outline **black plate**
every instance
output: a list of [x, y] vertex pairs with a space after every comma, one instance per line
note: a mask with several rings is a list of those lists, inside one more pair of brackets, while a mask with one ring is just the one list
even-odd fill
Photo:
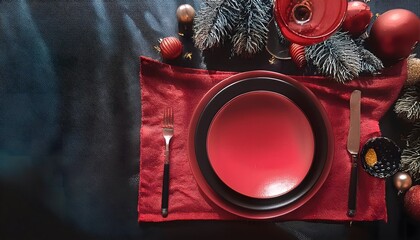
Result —
[[[201, 172], [207, 183], [216, 193], [221, 199], [238, 207], [251, 210], [263, 211], [267, 211], [283, 207], [303, 197], [314, 185], [318, 180], [322, 173], [331, 150], [329, 148], [328, 129], [324, 118], [322, 114], [319, 110], [319, 105], [306, 92], [299, 88], [284, 80], [267, 77], [259, 77], [240, 80], [229, 85], [217, 93], [208, 103], [202, 112], [197, 123], [194, 138], [196, 159]], [[302, 182], [294, 189], [286, 194], [273, 198], [264, 199], [254, 198], [243, 195], [228, 187], [217, 175], [212, 168], [208, 157], [207, 148], [207, 133], [213, 118], [222, 107], [229, 101], [237, 96], [248, 92], [261, 90], [274, 92], [285, 96], [293, 102], [304, 112], [310, 123], [314, 134], [315, 147], [313, 163], [307, 175]]]

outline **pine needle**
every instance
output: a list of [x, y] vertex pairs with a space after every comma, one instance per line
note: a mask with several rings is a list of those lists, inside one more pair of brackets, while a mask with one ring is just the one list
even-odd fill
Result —
[[233, 50], [234, 54], [239, 55], [249, 56], [254, 54], [262, 50], [266, 43], [268, 34], [268, 30], [267, 26], [271, 17], [272, 1], [270, 0], [246, 0], [242, 1], [243, 7], [243, 13], [242, 18], [237, 27], [234, 35], [232, 39], [233, 46]]
[[365, 40], [361, 37], [354, 40], [354, 41], [358, 47], [358, 49], [361, 59], [361, 72], [359, 73], [364, 73], [372, 75], [374, 75], [380, 72], [384, 67], [382, 61], [371, 52], [364, 47]]
[[401, 97], [397, 100], [395, 105], [394, 108], [395, 113], [400, 117], [410, 122], [413, 122], [420, 119], [420, 88], [419, 84], [415, 84], [417, 85], [412, 85], [404, 87]]
[[415, 146], [420, 145], [420, 122], [416, 122], [413, 126], [413, 127], [407, 137], [408, 146]]
[[415, 182], [420, 180], [420, 145], [416, 145], [418, 146], [408, 148], [403, 150], [401, 157], [401, 166], [402, 170], [408, 172]]
[[223, 44], [224, 40], [230, 36], [241, 19], [241, 14], [243, 6], [240, 1], [230, 0], [206, 0], [203, 4], [195, 17], [193, 29], [194, 33], [193, 37], [197, 48], [203, 51], [204, 50], [219, 46]]
[[320, 43], [305, 48], [306, 56], [308, 63], [316, 67], [321, 74], [332, 78], [341, 83], [347, 82], [359, 76], [362, 67], [361, 58], [358, 47], [348, 34], [341, 32], [337, 32], [328, 39]]
[[371, 74], [371, 75], [378, 74], [384, 67], [382, 61], [372, 53], [363, 47], [361, 45], [358, 49], [362, 60], [361, 71], [360, 73], [364, 73]]

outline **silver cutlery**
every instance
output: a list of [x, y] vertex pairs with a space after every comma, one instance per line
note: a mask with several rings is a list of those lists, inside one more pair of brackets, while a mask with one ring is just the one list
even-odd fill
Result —
[[168, 209], [169, 187], [169, 170], [170, 148], [169, 148], [171, 140], [174, 134], [174, 117], [172, 108], [167, 108], [164, 110], [163, 123], [163, 135], [165, 142], [165, 150], [164, 154], [165, 158], [164, 165], [163, 182], [162, 189], [162, 200], [161, 211], [163, 217], [167, 217], [168, 215]]
[[348, 210], [347, 215], [350, 217], [354, 217], [356, 213], [357, 180], [358, 177], [357, 174], [358, 155], [360, 146], [360, 116], [361, 94], [361, 90], [354, 90], [351, 95], [350, 102], [350, 124], [347, 142], [347, 149], [351, 156], [352, 165], [351, 170], [349, 190], [348, 206]]

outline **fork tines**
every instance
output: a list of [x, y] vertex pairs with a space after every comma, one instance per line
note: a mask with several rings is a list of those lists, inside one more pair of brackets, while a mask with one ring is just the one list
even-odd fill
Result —
[[172, 108], [166, 108], [164, 111], [163, 123], [163, 127], [165, 128], [169, 128], [173, 127], [173, 121], [174, 119], [173, 112]]

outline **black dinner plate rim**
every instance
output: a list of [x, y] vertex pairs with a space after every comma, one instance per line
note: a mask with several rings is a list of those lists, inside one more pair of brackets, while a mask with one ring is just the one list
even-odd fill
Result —
[[[318, 180], [322, 173], [326, 162], [328, 158], [329, 148], [327, 130], [327, 124], [317, 104], [311, 101], [314, 100], [309, 96], [299, 87], [281, 78], [266, 77], [249, 77], [232, 83], [226, 86], [215, 94], [205, 106], [198, 119], [196, 126], [194, 138], [196, 159], [202, 175], [207, 183], [220, 199], [227, 203], [239, 208], [258, 211], [269, 211], [285, 207], [303, 197], [308, 193]], [[233, 98], [252, 91], [268, 91], [283, 95], [289, 99], [298, 106], [308, 119], [311, 125], [314, 136], [315, 144], [315, 150], [313, 162], [307, 175], [302, 182], [293, 190], [281, 196], [266, 199], [249, 197], [239, 193], [225, 184], [217, 175], [211, 166], [207, 153], [206, 145], [208, 129], [214, 117], [221, 108]]]

